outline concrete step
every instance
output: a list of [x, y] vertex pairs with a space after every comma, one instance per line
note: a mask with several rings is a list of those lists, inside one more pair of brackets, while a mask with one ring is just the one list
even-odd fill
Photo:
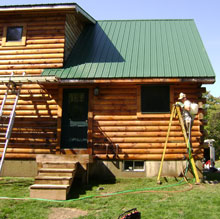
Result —
[[66, 169], [62, 168], [40, 168], [38, 173], [40, 173], [37, 175], [42, 176], [68, 176], [73, 177], [73, 174], [74, 176], [76, 170], [72, 168], [70, 169], [71, 168]]
[[35, 177], [35, 184], [46, 184], [61, 185], [70, 185], [72, 182], [73, 177], [69, 177], [57, 176], [39, 176]]
[[76, 168], [77, 162], [73, 161], [46, 161], [42, 162], [42, 167], [45, 168], [67, 168], [65, 169], [72, 168]]
[[54, 200], [66, 200], [67, 198], [67, 194], [69, 191], [70, 186], [68, 185], [57, 185], [39, 184], [35, 184], [31, 186], [30, 187], [30, 197], [33, 198], [49, 199]]

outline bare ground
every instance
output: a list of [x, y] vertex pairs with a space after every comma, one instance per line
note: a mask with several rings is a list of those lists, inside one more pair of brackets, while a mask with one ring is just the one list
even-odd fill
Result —
[[51, 208], [51, 211], [49, 215], [48, 219], [65, 219], [78, 218], [80, 216], [84, 216], [88, 214], [88, 212], [80, 209], [72, 208]]

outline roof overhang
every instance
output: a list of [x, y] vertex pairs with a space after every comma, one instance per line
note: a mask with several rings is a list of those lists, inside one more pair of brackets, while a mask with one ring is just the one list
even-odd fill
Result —
[[31, 84], [36, 83], [40, 84], [43, 83], [55, 83], [59, 81], [59, 79], [57, 77], [53, 76], [0, 76], [0, 83], [2, 83], [7, 84], [12, 82], [13, 83]]
[[194, 83], [207, 84], [211, 84], [215, 83], [215, 78], [130, 78], [108, 79], [62, 79], [55, 76], [19, 76], [13, 75], [15, 76], [10, 76], [6, 75], [8, 76], [0, 76], [0, 83], [8, 83], [12, 82], [17, 83], [49, 83], [70, 84], [93, 84], [114, 83], [119, 84], [123, 83], [130, 84], [156, 84], [165, 83], [169, 84], [176, 83]]
[[78, 5], [75, 3], [62, 3], [60, 4], [43, 4], [25, 5], [10, 5], [0, 6], [0, 14], [7, 13], [11, 14], [9, 13], [24, 12], [22, 11], [26, 12], [31, 11], [29, 12], [51, 11], [70, 11], [75, 12], [81, 15], [89, 21], [95, 24], [96, 22], [96, 20], [85, 11]]
[[118, 84], [116, 83], [137, 84], [156, 84], [165, 83], [169, 84], [176, 83], [190, 83], [207, 84], [211, 84], [215, 83], [215, 78], [128, 78], [110, 79], [112, 78], [107, 79], [103, 78], [104, 79], [60, 79], [59, 78], [58, 83], [65, 84], [94, 84], [111, 83]]

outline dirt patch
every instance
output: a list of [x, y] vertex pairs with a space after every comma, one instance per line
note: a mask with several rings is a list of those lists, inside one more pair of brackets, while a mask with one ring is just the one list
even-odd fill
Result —
[[66, 219], [77, 218], [81, 216], [85, 216], [89, 213], [86, 211], [84, 211], [80, 209], [72, 208], [51, 208], [51, 211], [49, 215], [48, 219]]

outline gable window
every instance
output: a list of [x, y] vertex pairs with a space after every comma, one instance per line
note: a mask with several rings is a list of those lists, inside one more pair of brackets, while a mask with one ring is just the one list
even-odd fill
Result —
[[2, 42], [2, 46], [24, 46], [26, 43], [26, 24], [8, 24], [10, 25], [4, 26], [3, 33]]
[[141, 112], [144, 113], [166, 113], [170, 112], [170, 90], [169, 86], [163, 85], [165, 86], [159, 85], [144, 85], [142, 86], [141, 87]]

